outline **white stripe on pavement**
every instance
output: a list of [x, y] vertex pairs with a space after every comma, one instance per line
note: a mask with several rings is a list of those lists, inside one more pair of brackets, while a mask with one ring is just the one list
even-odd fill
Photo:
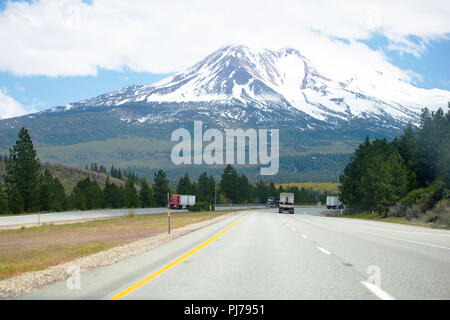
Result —
[[326, 254], [331, 254], [331, 252], [321, 247], [317, 246], [317, 250], [318, 249], [321, 251]]
[[365, 287], [379, 298], [379, 299], [384, 300], [395, 300], [394, 298], [378, 286], [374, 284], [365, 281], [361, 281], [361, 282]]

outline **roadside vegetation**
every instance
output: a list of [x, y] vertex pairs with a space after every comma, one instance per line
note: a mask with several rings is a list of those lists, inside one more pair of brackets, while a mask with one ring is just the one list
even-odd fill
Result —
[[368, 138], [357, 149], [354, 156], [346, 167], [341, 177], [342, 187], [340, 191], [343, 201], [347, 205], [346, 214], [351, 215], [374, 211], [376, 215], [386, 219], [392, 217], [439, 226], [450, 226], [450, 102], [449, 109], [445, 115], [441, 108], [436, 112], [430, 113], [426, 108], [422, 113], [419, 127], [407, 126], [402, 135], [391, 142], [377, 139], [371, 142]]
[[424, 221], [426, 220], [408, 219], [404, 216], [399, 217], [393, 216], [385, 216], [384, 214], [380, 214], [376, 212], [373, 213], [369, 212], [362, 212], [364, 213], [344, 214], [338, 217], [357, 219], [369, 220], [387, 222], [403, 224], [432, 228], [450, 229], [450, 226], [435, 224], [431, 224]]
[[[0, 280], [25, 272], [41, 270], [51, 266], [67, 262], [77, 258], [89, 255], [144, 238], [167, 232], [167, 214], [149, 215], [135, 215], [132, 210], [126, 217], [70, 224], [60, 224], [56, 225], [50, 224], [34, 227], [0, 231], [0, 241], [1, 245], [0, 256]], [[210, 219], [209, 210], [191, 213], [171, 213], [171, 228], [176, 228]], [[229, 213], [229, 211], [217, 211], [213, 213], [213, 218]]]

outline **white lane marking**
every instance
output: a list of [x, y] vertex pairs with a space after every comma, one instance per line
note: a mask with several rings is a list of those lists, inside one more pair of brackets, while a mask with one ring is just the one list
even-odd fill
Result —
[[318, 249], [321, 251], [326, 254], [331, 254], [331, 252], [321, 247], [317, 246], [317, 250]]
[[434, 236], [439, 236], [450, 237], [450, 234], [435, 233], [427, 232], [417, 232], [413, 231], [397, 230], [389, 228], [370, 227], [368, 226], [359, 226], [359, 228], [362, 228], [376, 230], [380, 230], [394, 232], [406, 233], [413, 234], [421, 235]]
[[306, 239], [307, 237], [307, 236], [302, 234], [302, 237]]
[[390, 237], [390, 236], [376, 234], [369, 232], [365, 232], [359, 231], [362, 233], [368, 234], [380, 237], [385, 238], [402, 241], [407, 242], [424, 245], [427, 246], [439, 248], [443, 249], [450, 250], [450, 247], [448, 247], [432, 244], [424, 242], [411, 240], [394, 237]]
[[396, 300], [393, 297], [378, 286], [374, 284], [365, 281], [361, 281], [361, 282], [365, 287], [379, 298], [379, 299], [384, 300]]
[[[363, 234], [370, 235], [377, 237], [390, 239], [407, 242], [433, 247], [449, 250], [450, 250], [450, 247], [447, 247], [428, 243], [424, 242], [405, 239], [394, 237], [383, 235], [365, 231], [357, 230], [359, 228], [354, 228], [347, 226], [339, 226], [339, 229], [342, 231], [358, 232]], [[322, 225], [320, 225], [313, 222], [309, 223], [312, 224], [316, 226], [317, 227], [323, 227], [334, 230], [337, 230], [336, 226], [320, 224]], [[321, 218], [327, 218], [325, 217], [318, 217]]]
[[[348, 218], [347, 221], [342, 220], [339, 222], [334, 220], [334, 222], [344, 226], [351, 227], [369, 229], [387, 231], [413, 234], [431, 236], [439, 236], [450, 237], [450, 231], [433, 229], [432, 230], [416, 231], [419, 228], [424, 228], [419, 226], [405, 225], [397, 225], [398, 229], [394, 229], [391, 227], [392, 223], [381, 221], [371, 221], [369, 220], [365, 221], [361, 221], [356, 219]], [[382, 227], [388, 224], [391, 224], [388, 228]], [[398, 228], [404, 228], [409, 230], [399, 230]], [[375, 224], [380, 224], [376, 227]], [[323, 216], [318, 218], [324, 218]]]
[[290, 229], [295, 232], [297, 230], [294, 228]]

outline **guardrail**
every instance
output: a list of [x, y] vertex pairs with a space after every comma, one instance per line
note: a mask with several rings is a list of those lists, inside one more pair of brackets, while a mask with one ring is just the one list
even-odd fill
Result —
[[233, 204], [229, 205], [223, 204], [220, 204], [216, 205], [216, 210], [222, 210], [231, 209], [238, 210], [242, 209], [261, 208], [265, 208], [265, 205], [263, 204]]

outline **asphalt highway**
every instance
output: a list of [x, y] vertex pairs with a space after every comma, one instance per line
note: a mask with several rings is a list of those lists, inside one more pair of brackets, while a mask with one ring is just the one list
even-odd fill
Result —
[[66, 281], [61, 281], [21, 298], [26, 299], [433, 299], [450, 299], [450, 231], [374, 221], [319, 216], [322, 208], [296, 208], [295, 215], [279, 214], [276, 209], [257, 209], [247, 211], [154, 248], [143, 254], [130, 257], [110, 266], [104, 267], [82, 274], [80, 280], [80, 289], [69, 289]]

